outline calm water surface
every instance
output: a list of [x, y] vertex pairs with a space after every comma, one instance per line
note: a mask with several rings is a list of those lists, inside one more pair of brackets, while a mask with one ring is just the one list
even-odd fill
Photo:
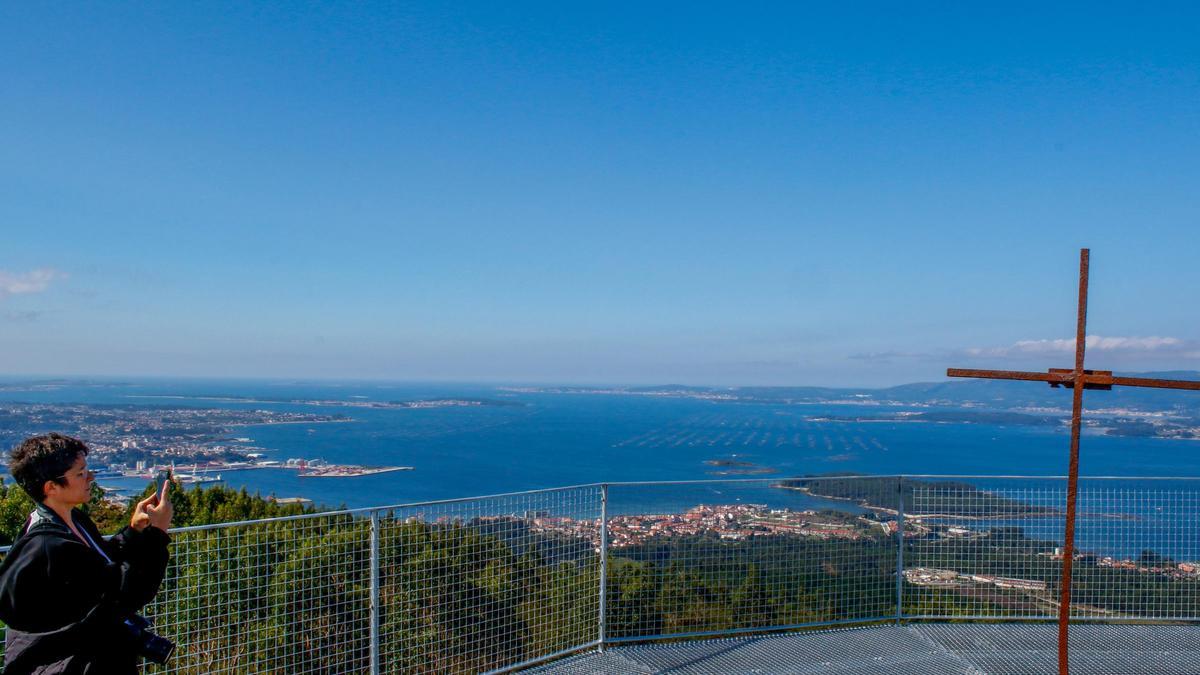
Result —
[[[66, 387], [50, 391], [0, 391], [0, 400], [268, 409], [350, 416], [349, 423], [244, 427], [233, 432], [267, 449], [269, 459], [319, 458], [338, 463], [414, 466], [416, 470], [350, 478], [301, 478], [286, 470], [253, 470], [222, 473], [226, 484], [280, 497], [303, 496], [325, 505], [369, 506], [470, 496], [596, 482], [713, 479], [707, 460], [734, 459], [772, 470], [763, 477], [839, 472], [894, 474], [984, 474], [1060, 475], [1066, 472], [1066, 430], [969, 424], [817, 422], [811, 416], [881, 412], [880, 406], [784, 406], [621, 395], [514, 393], [493, 387], [362, 383], [331, 385], [198, 381], [140, 381], [129, 387]], [[1081, 469], [1085, 475], [1200, 476], [1200, 442], [1089, 436], [1083, 442]], [[638, 511], [669, 502], [737, 500], [796, 506], [812, 504], [811, 498], [762, 485], [704, 485], [666, 489], [629, 489], [614, 498], [614, 510]], [[162, 395], [193, 397], [206, 395], [327, 400], [407, 400], [450, 397], [498, 399], [521, 405], [381, 410], [272, 403], [145, 398]], [[105, 483], [141, 488], [141, 481], [109, 480]]]

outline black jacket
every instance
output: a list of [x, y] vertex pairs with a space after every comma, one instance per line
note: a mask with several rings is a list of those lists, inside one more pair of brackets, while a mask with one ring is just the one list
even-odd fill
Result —
[[90, 519], [80, 511], [71, 511], [76, 525], [104, 550], [110, 560], [76, 536], [57, 514], [42, 504], [34, 511], [0, 567], [0, 617], [7, 625], [4, 675], [100, 673], [117, 675], [136, 672], [137, 650], [123, 621], [153, 598], [163, 578], [168, 558], [168, 534], [152, 526], [138, 532], [128, 527], [106, 542]]

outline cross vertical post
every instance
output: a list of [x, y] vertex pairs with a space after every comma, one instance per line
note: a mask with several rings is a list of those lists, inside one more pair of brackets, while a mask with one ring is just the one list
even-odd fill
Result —
[[1071, 580], [1074, 552], [1074, 544], [1079, 461], [1079, 452], [1082, 417], [1084, 363], [1086, 343], [1086, 323], [1090, 253], [1086, 247], [1080, 254], [1080, 278], [1078, 292], [1077, 326], [1074, 375], [1077, 385], [1073, 387], [1072, 417], [1066, 507], [1062, 577], [1060, 586], [1060, 600], [1058, 624], [1058, 658], [1060, 675], [1068, 674], [1068, 637], [1070, 613]]

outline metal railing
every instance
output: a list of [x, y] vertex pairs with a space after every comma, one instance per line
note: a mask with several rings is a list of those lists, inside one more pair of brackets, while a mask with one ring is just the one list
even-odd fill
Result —
[[171, 558], [162, 588], [143, 613], [154, 623], [155, 631], [177, 643], [177, 650], [166, 668], [145, 664], [145, 672], [184, 673], [452, 673], [509, 671], [598, 643], [600, 548], [595, 538], [601, 518], [601, 488], [596, 485], [366, 509], [349, 510], [172, 529]]
[[[748, 480], [621, 484], [609, 485], [609, 572], [607, 582], [608, 642], [620, 642], [670, 637], [691, 637], [841, 623], [878, 621], [895, 618], [897, 550], [894, 527], [851, 500], [816, 498], [809, 493], [811, 486], [797, 484], [786, 490], [780, 480]], [[896, 498], [896, 478], [858, 478], [864, 499], [891, 504]]]
[[[906, 477], [911, 500], [905, 529], [904, 614], [906, 618], [1035, 620], [1056, 618], [1058, 611], [1058, 591], [1061, 573], [1066, 488], [1064, 479]], [[1200, 486], [1200, 480], [1170, 478], [1081, 478], [1079, 484], [1071, 613], [1073, 620], [1128, 622], [1139, 621], [1200, 621]]]
[[[146, 666], [147, 672], [287, 672], [451, 673], [512, 671], [579, 650], [626, 642], [850, 624], [920, 620], [1046, 621], [1056, 616], [1065, 493], [1064, 479], [1040, 477], [849, 476], [837, 477], [597, 484], [466, 499], [320, 513], [172, 530], [171, 563], [162, 589], [145, 613], [179, 647], [169, 667]], [[1131, 622], [1200, 622], [1200, 480], [1176, 478], [1087, 478], [1080, 481], [1073, 615], [1078, 621]]]

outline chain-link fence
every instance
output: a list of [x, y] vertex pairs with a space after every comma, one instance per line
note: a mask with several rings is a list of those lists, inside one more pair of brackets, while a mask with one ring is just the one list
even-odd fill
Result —
[[[961, 619], [1000, 621], [1050, 619], [1057, 615], [1066, 481], [1060, 478], [904, 476], [838, 477], [594, 485], [374, 509], [342, 511], [174, 530], [166, 582], [146, 613], [179, 648], [168, 667], [146, 665], [145, 672], [450, 673], [505, 671], [607, 643], [883, 621]], [[1090, 479], [1080, 480], [1072, 615], [1080, 620], [1123, 622], [1200, 621], [1200, 481], [1187, 479]]]
[[550, 655], [596, 643], [599, 617], [601, 487], [591, 486], [388, 509], [379, 513], [378, 596], [379, 671], [390, 673], [439, 673], [484, 672], [542, 660]]
[[162, 589], [144, 614], [155, 623], [155, 631], [176, 642], [178, 647], [165, 672], [231, 672], [264, 671], [302, 673], [325, 672], [362, 672], [369, 667], [370, 631], [370, 520], [354, 514], [344, 513], [183, 530], [172, 533], [171, 560]]
[[844, 479], [753, 480], [623, 484], [609, 486], [609, 544], [606, 620], [608, 640], [617, 641], [888, 619], [897, 616], [897, 478], [857, 478], [851, 483]]
[[375, 509], [346, 511], [172, 530], [171, 559], [162, 589], [143, 613], [154, 622], [154, 630], [178, 644], [168, 666], [143, 665], [147, 673], [470, 673], [507, 670], [596, 643], [599, 620], [601, 486], [588, 486]]
[[[1027, 478], [983, 478], [905, 477], [904, 486], [908, 504], [905, 521], [904, 616], [915, 618], [1039, 619], [1057, 617], [1064, 543], [1066, 483], [1063, 479]], [[1200, 620], [1200, 481], [1185, 479], [1084, 478], [1079, 481], [1072, 581], [1072, 618], [1094, 620]]]

